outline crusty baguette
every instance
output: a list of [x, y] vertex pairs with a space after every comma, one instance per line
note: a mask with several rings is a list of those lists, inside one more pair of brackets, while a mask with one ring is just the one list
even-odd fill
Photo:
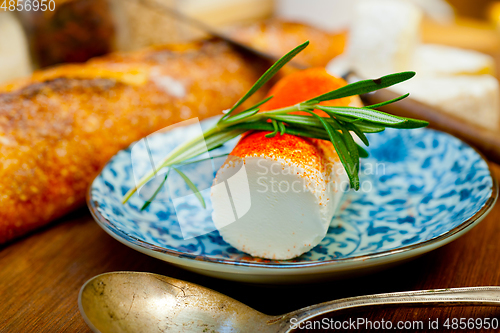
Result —
[[186, 119], [197, 117], [201, 119], [218, 114], [235, 103], [256, 80], [260, 71], [248, 66], [250, 62], [221, 42], [201, 42], [190, 44], [151, 49], [129, 54], [116, 54], [93, 60], [85, 64], [66, 65], [35, 73], [31, 78], [16, 81], [0, 88], [0, 243], [10, 240], [65, 214], [84, 203], [87, 188], [102, 167], [117, 151], [126, 147], [133, 142], [159, 129]]

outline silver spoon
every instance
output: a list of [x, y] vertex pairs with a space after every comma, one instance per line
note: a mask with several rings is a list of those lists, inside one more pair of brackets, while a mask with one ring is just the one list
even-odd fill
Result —
[[279, 316], [270, 316], [257, 311], [229, 297], [215, 291], [184, 281], [151, 273], [131, 272], [114, 272], [96, 276], [85, 283], [80, 292], [78, 299], [80, 311], [85, 321], [94, 332], [248, 332], [290, 332], [292, 324], [297, 324], [326, 313], [366, 306], [396, 304], [401, 305], [425, 305], [436, 306], [473, 305], [500, 306], [500, 287], [483, 287], [455, 288], [393, 293], [363, 296], [340, 299], [311, 306]]

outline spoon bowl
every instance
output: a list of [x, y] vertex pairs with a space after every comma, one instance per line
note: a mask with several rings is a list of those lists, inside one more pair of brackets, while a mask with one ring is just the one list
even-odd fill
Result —
[[269, 316], [253, 309], [221, 293], [184, 281], [151, 273], [133, 272], [114, 272], [96, 276], [85, 283], [80, 292], [78, 300], [80, 311], [85, 321], [94, 332], [208, 332], [290, 332], [292, 328], [291, 322], [298, 324], [325, 313], [365, 306], [396, 304], [401, 305], [439, 305], [443, 306], [462, 305], [483, 305], [500, 306], [500, 287], [479, 287], [442, 289], [372, 295], [347, 298], [318, 304], [279, 316]]
[[266, 328], [261, 325], [271, 318], [229, 297], [212, 290], [190, 283], [172, 278], [155, 274], [134, 272], [116, 272], [97, 276], [88, 281], [81, 289], [79, 297], [79, 308], [87, 324], [96, 332], [178, 332], [195, 331], [202, 332], [223, 331], [227, 327], [241, 332], [253, 327], [261, 332], [266, 332]]

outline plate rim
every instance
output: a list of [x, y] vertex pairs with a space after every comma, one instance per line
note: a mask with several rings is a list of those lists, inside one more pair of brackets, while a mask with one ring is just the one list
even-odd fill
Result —
[[[457, 226], [436, 237], [418, 243], [405, 246], [372, 254], [367, 254], [353, 257], [323, 260], [325, 261], [283, 263], [279, 262], [242, 262], [237, 260], [225, 258], [212, 258], [205, 255], [191, 254], [161, 247], [152, 244], [134, 237], [113, 226], [112, 223], [99, 213], [98, 208], [99, 204], [92, 200], [92, 190], [94, 182], [100, 175], [109, 162], [101, 169], [88, 188], [86, 198], [87, 205], [92, 215], [98, 224], [102, 228], [114, 238], [120, 242], [134, 249], [126, 243], [145, 249], [144, 254], [148, 251], [152, 251], [168, 257], [185, 260], [195, 260], [196, 262], [210, 264], [222, 267], [226, 267], [228, 265], [236, 267], [259, 268], [279, 269], [280, 270], [316, 268], [329, 265], [342, 266], [352, 263], [365, 262], [387, 257], [393, 255], [407, 253], [427, 247], [431, 248], [430, 251], [448, 243], [444, 242], [440, 246], [439, 243], [450, 238], [454, 241], [453, 236], [459, 235], [481, 221], [491, 210], [494, 206], [498, 198], [499, 190], [499, 185], [489, 162], [482, 153], [468, 143], [452, 134], [431, 128], [424, 128], [427, 130], [438, 132], [449, 136], [458, 140], [468, 147], [474, 150], [486, 164], [492, 181], [491, 191], [491, 195], [477, 212], [472, 216]], [[117, 152], [110, 160], [114, 158], [120, 152]], [[119, 151], [128, 150], [128, 147]], [[125, 241], [123, 243], [118, 237]]]

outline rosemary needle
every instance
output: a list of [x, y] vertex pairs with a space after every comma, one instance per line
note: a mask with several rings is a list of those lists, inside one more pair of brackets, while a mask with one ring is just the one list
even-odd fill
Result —
[[[249, 130], [269, 131], [266, 137], [287, 134], [327, 140], [331, 141], [344, 167], [349, 178], [351, 187], [355, 190], [359, 189], [359, 158], [368, 156], [367, 152], [355, 142], [351, 134], [352, 131], [367, 147], [369, 143], [365, 133], [374, 133], [382, 131], [387, 127], [396, 128], [419, 128], [429, 125], [425, 121], [391, 115], [374, 109], [406, 98], [408, 94], [399, 97], [382, 103], [365, 107], [344, 107], [319, 105], [324, 101], [368, 93], [400, 83], [413, 77], [416, 72], [404, 72], [387, 75], [377, 79], [356, 82], [289, 107], [260, 112], [258, 107], [273, 97], [269, 97], [253, 106], [238, 113], [233, 112], [276, 74], [282, 67], [307, 46], [309, 42], [305, 42], [292, 50], [270, 67], [266, 72], [236, 104], [225, 114], [221, 117], [217, 124], [204, 132], [202, 136], [191, 140], [178, 147], [167, 156], [160, 165], [159, 169], [181, 164], [190, 159], [203, 153], [199, 143], [204, 140], [209, 151], [218, 147], [237, 136]], [[136, 186], [128, 191], [121, 202], [126, 203], [137, 189], [149, 181], [155, 174], [149, 173], [142, 178]], [[201, 203], [205, 207], [204, 201], [196, 187], [187, 177], [178, 170], [174, 168], [197, 196]], [[316, 108], [327, 113], [329, 117], [321, 117], [313, 112]], [[309, 114], [294, 114], [298, 111], [305, 111]]]

